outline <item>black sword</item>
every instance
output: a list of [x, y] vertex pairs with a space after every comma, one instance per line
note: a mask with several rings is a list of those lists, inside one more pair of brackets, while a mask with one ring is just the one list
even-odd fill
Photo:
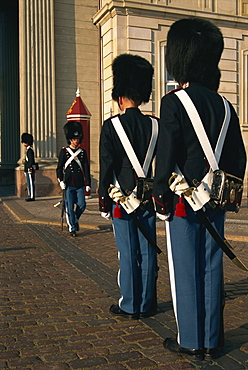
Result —
[[248, 271], [248, 269], [232, 251], [232, 247], [228, 241], [224, 238], [223, 240], [222, 238], [210, 221], [203, 210], [199, 210], [197, 211], [196, 212], [197, 216], [204, 225], [216, 242], [224, 252], [231, 260], [236, 266], [245, 271]]
[[150, 235], [146, 228], [144, 226], [138, 218], [136, 212], [137, 211], [133, 211], [135, 212], [129, 213], [130, 218], [131, 217], [135, 224], [147, 240], [148, 241], [152, 248], [154, 248], [158, 255], [159, 254], [163, 259], [167, 260], [166, 257], [162, 251], [157, 245]]
[[63, 189], [62, 192], [62, 202], [61, 217], [61, 231], [63, 231], [63, 220], [64, 216], [65, 204], [65, 189]]
[[[61, 218], [61, 231], [63, 231], [63, 222], [65, 207], [65, 189], [62, 189], [62, 203]], [[63, 181], [65, 184], [65, 168], [63, 171]]]

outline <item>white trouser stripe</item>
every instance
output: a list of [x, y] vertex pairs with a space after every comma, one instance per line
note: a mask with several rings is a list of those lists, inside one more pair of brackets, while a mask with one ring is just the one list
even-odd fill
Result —
[[[120, 267], [117, 274], [117, 283], [120, 289]], [[123, 299], [123, 296], [121, 296], [119, 300], [119, 308]], [[115, 228], [113, 222], [112, 225], [114, 236], [115, 238]], [[120, 253], [118, 250], [118, 259], [120, 262]]]
[[177, 300], [176, 293], [175, 276], [173, 258], [172, 253], [172, 249], [170, 231], [170, 225], [169, 221], [165, 221], [166, 233], [167, 246], [168, 262], [169, 269], [170, 283], [172, 299], [175, 317], [178, 331], [178, 343], [180, 344], [179, 328], [178, 324], [177, 313]]
[[34, 193], [33, 184], [32, 177], [31, 173], [28, 173], [29, 179], [29, 189], [30, 187], [29, 191], [30, 189], [30, 195], [29, 193], [30, 198], [34, 198]]
[[[117, 282], [120, 289], [120, 270], [119, 268], [117, 275]], [[119, 308], [121, 304], [121, 303], [123, 300], [123, 296], [121, 296], [119, 300]], [[118, 259], [120, 262], [120, 253], [118, 250]]]

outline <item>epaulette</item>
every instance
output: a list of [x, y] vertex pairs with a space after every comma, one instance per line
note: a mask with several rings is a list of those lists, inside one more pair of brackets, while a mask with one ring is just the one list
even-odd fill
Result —
[[170, 90], [166, 95], [168, 95], [177, 91], [181, 90], [182, 88], [183, 87], [178, 87], [178, 88]]

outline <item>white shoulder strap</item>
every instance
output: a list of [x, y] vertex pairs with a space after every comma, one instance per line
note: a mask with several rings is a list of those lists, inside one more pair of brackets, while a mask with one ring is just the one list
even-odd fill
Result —
[[77, 156], [82, 150], [80, 147], [76, 152], [74, 152], [70, 149], [72, 148], [67, 147], [66, 149], [69, 153], [71, 155], [70, 159], [69, 157], [65, 164], [64, 169], [66, 169], [70, 163], [71, 163], [74, 159], [82, 171], [82, 165], [80, 161]]
[[223, 123], [219, 136], [215, 149], [215, 155], [217, 162], [219, 162], [223, 146], [225, 139], [231, 116], [230, 107], [227, 101], [224, 97], [222, 97], [225, 107], [225, 115]]
[[218, 169], [218, 164], [221, 154], [225, 138], [229, 123], [230, 119], [230, 109], [229, 105], [226, 100], [222, 97], [224, 103], [225, 109], [225, 116], [219, 137], [217, 143], [215, 150], [215, 154], [214, 154], [208, 138], [203, 125], [201, 119], [195, 106], [188, 94], [183, 89], [176, 92], [175, 93], [183, 104], [186, 111], [192, 123], [194, 129], [204, 152], [206, 156], [210, 166], [212, 169], [214, 171]]
[[150, 117], [152, 121], [152, 132], [150, 141], [146, 156], [145, 161], [144, 159], [143, 169], [146, 175], [147, 175], [151, 161], [155, 148], [158, 136], [158, 122], [156, 118]]
[[129, 159], [138, 177], [146, 177], [149, 168], [156, 143], [158, 134], [158, 123], [156, 119], [152, 118], [151, 117], [152, 123], [152, 133], [151, 138], [144, 163], [142, 168], [139, 162], [131, 144], [122, 125], [118, 116], [115, 117], [111, 119], [111, 120], [114, 127], [124, 148]]

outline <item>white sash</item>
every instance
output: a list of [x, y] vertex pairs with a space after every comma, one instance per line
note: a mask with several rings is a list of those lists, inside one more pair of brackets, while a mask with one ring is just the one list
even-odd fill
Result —
[[218, 164], [221, 154], [224, 142], [229, 124], [230, 120], [230, 108], [228, 102], [222, 97], [225, 109], [225, 115], [222, 127], [219, 136], [215, 149], [215, 154], [213, 151], [203, 125], [201, 119], [195, 106], [188, 94], [183, 89], [176, 92], [175, 93], [181, 101], [191, 121], [196, 134], [204, 152], [211, 168], [214, 171], [218, 169]]
[[152, 121], [152, 133], [150, 141], [144, 162], [143, 169], [141, 166], [136, 155], [132, 146], [129, 140], [118, 116], [111, 119], [113, 125], [116, 131], [130, 161], [138, 177], [145, 178], [147, 175], [152, 158], [154, 151], [157, 139], [158, 133], [158, 123], [156, 119], [150, 117]]
[[176, 166], [174, 178], [169, 188], [178, 195], [184, 194], [184, 197], [188, 202], [194, 211], [201, 209], [210, 199], [210, 192], [211, 188], [213, 171], [217, 170], [219, 161], [230, 120], [230, 108], [228, 102], [222, 97], [225, 109], [225, 116], [215, 149], [215, 153], [214, 154], [208, 139], [200, 117], [194, 104], [185, 90], [180, 90], [175, 93], [182, 103], [192, 123], [194, 129], [210, 166], [210, 171], [205, 176], [195, 190], [191, 190], [191, 195], [186, 195], [185, 191], [190, 189], [180, 169]]
[[[113, 125], [127, 155], [138, 177], [142, 178], [146, 178], [150, 166], [154, 151], [157, 139], [158, 133], [158, 123], [156, 119], [150, 117], [152, 121], [152, 132], [150, 141], [144, 162], [143, 169], [139, 162], [131, 144], [126, 134], [118, 117], [115, 117], [111, 119]], [[137, 185], [129, 196], [123, 196], [123, 200], [120, 203], [128, 214], [132, 213], [134, 211], [140, 206], [141, 200], [137, 198]], [[116, 190], [123, 195], [120, 189], [120, 186], [114, 173], [114, 180], [115, 186], [112, 185], [112, 190], [109, 194], [114, 201], [115, 199]]]
[[70, 163], [74, 160], [76, 161], [76, 162], [79, 166], [82, 171], [82, 165], [80, 161], [77, 156], [78, 156], [78, 154], [83, 150], [80, 148], [75, 152], [73, 152], [71, 148], [67, 147], [66, 149], [69, 153], [71, 156], [66, 162], [64, 168], [65, 169], [67, 168]]

